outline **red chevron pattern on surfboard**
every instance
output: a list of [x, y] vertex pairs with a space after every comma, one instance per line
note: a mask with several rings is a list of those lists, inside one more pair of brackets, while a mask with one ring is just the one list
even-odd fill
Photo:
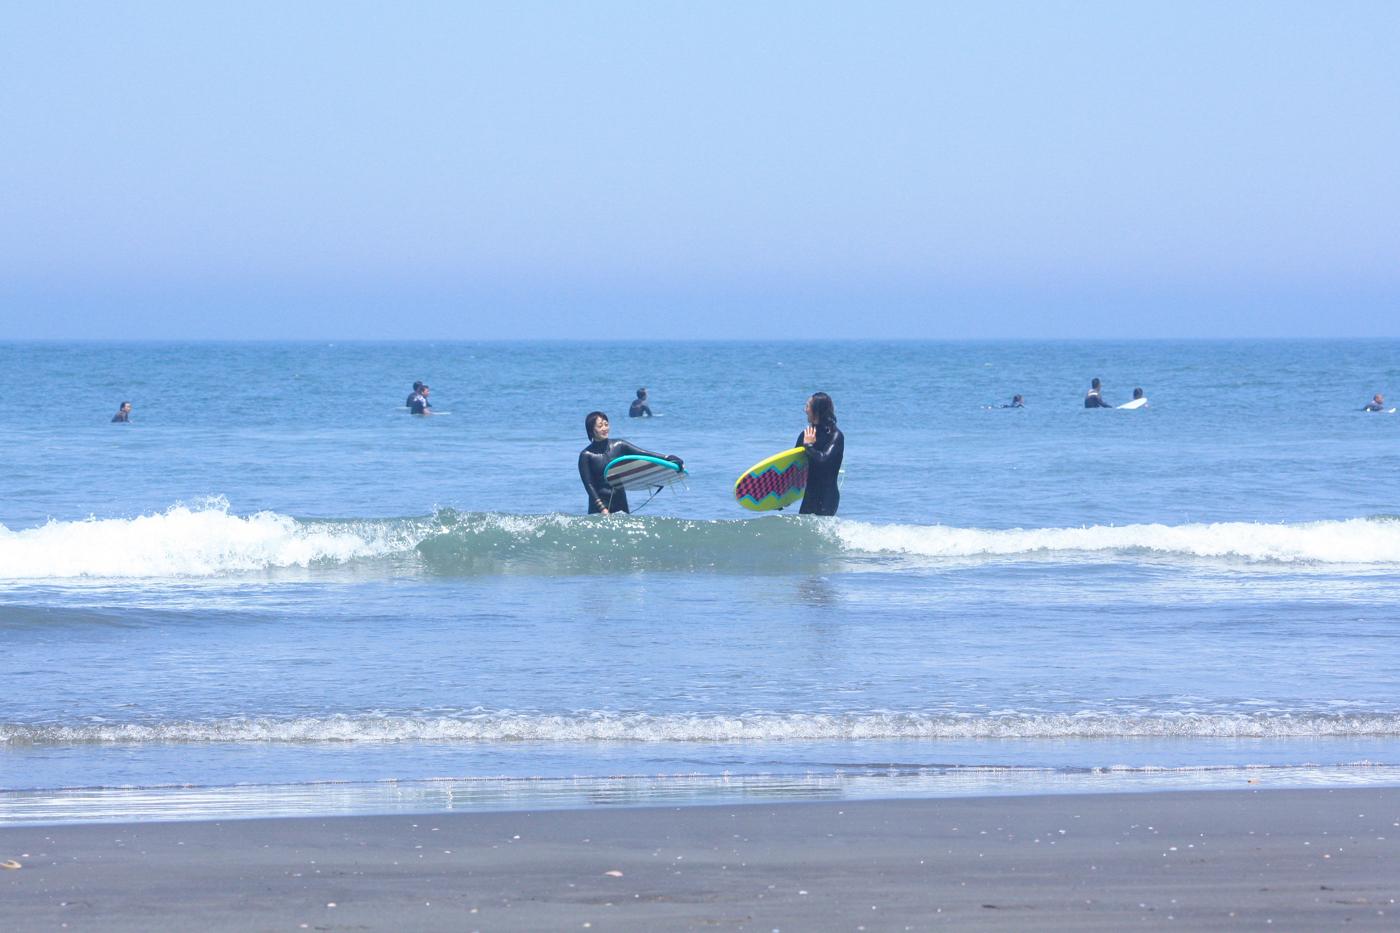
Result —
[[781, 471], [774, 469], [767, 470], [760, 474], [746, 476], [737, 484], [735, 492], [737, 500], [747, 497], [759, 503], [766, 497], [771, 495], [780, 499], [793, 490], [804, 490], [807, 484], [808, 468], [806, 464], [793, 463]]

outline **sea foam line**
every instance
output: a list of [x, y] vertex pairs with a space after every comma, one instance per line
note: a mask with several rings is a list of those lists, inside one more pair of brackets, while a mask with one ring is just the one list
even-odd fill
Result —
[[827, 529], [847, 550], [940, 558], [1085, 553], [1145, 553], [1215, 558], [1226, 557], [1261, 562], [1291, 562], [1367, 564], [1400, 564], [1400, 522], [1392, 518], [1361, 518], [1348, 520], [1285, 524], [1235, 522], [1173, 526], [1150, 524], [1064, 528], [995, 530], [938, 526], [876, 525], [860, 522], [834, 522]]
[[601, 714], [577, 715], [496, 713], [433, 717], [344, 715], [287, 719], [260, 718], [207, 722], [41, 724], [0, 724], [0, 744], [14, 745], [98, 743], [287, 743], [352, 742], [356, 743], [429, 742], [642, 742], [843, 741], [875, 739], [1031, 739], [1144, 737], [1155, 738], [1266, 738], [1400, 736], [1400, 713], [1290, 715], [1286, 714], [1056, 715], [957, 716], [910, 713], [662, 716]]

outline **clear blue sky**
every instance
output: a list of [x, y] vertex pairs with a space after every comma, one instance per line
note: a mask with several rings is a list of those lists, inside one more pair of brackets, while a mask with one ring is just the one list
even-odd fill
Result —
[[7, 3], [0, 9], [0, 309], [6, 337], [925, 337], [1400, 336], [1400, 3], [501, 3]]

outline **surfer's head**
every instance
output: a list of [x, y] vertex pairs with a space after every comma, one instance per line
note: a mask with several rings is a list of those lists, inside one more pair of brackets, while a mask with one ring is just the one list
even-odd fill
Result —
[[416, 391], [420, 390], [424, 388], [424, 384], [420, 381], [415, 381], [413, 384], [413, 389]]
[[647, 388], [638, 388], [636, 395], [637, 399], [641, 400], [645, 400], [647, 397]]
[[[131, 403], [128, 401], [123, 401], [119, 407], [119, 411], [125, 413], [131, 411]], [[1379, 396], [1377, 396], [1377, 400], [1380, 401]]]
[[1143, 389], [1139, 388], [1135, 388], [1133, 394], [1133, 398], [1134, 400], [1142, 398], [1144, 394]]
[[1383, 394], [1377, 393], [1374, 397], [1374, 401], [1379, 404], [1384, 402]]
[[1091, 382], [1091, 389], [1097, 390], [1101, 388], [1101, 382], [1099, 378], [1093, 378]]
[[1013, 404], [1019, 403], [1023, 403], [1023, 397], [1019, 394], [1013, 395]]
[[590, 441], [607, 439], [610, 431], [610, 423], [607, 415], [600, 411], [592, 411], [585, 418], [585, 428]]
[[809, 398], [805, 410], [810, 424], [825, 426], [834, 426], [836, 422], [833, 402], [829, 395], [823, 392], [816, 392]]

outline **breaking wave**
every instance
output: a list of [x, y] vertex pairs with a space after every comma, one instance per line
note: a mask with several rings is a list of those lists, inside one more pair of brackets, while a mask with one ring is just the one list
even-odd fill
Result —
[[557, 715], [495, 711], [436, 716], [342, 715], [285, 719], [255, 718], [210, 722], [179, 721], [155, 723], [0, 724], [0, 744], [17, 745], [97, 743], [189, 743], [600, 742], [639, 742], [845, 741], [883, 739], [927, 739], [1256, 738], [1303, 738], [1400, 736], [1400, 714], [1193, 714], [1132, 716], [1097, 714], [1019, 714], [968, 716], [920, 713], [684, 715], [608, 714]]
[[301, 520], [271, 512], [233, 515], [226, 501], [219, 499], [134, 518], [55, 522], [17, 532], [0, 527], [0, 580], [209, 577], [295, 567], [340, 566], [385, 560], [410, 561], [425, 572], [446, 575], [506, 573], [591, 573], [705, 570], [738, 572], [837, 569], [852, 562], [969, 559], [1225, 559], [1248, 563], [1400, 565], [1400, 520], [1389, 516], [1294, 524], [1224, 523], [1171, 526], [1156, 524], [1007, 530], [887, 524], [787, 516], [715, 521], [629, 516], [518, 515], [440, 510], [431, 516], [403, 519]]

